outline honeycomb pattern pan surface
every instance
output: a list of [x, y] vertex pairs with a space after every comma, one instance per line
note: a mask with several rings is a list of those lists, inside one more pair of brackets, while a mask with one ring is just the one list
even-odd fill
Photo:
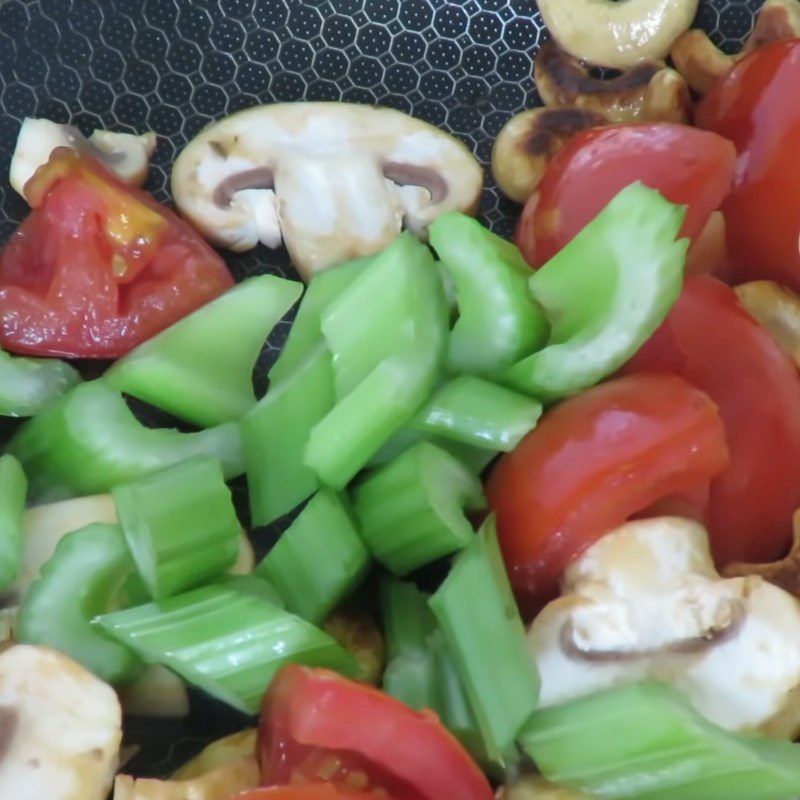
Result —
[[[460, 137], [486, 165], [494, 137], [510, 115], [538, 103], [531, 75], [532, 56], [547, 35], [533, 0], [99, 0], [0, 0], [0, 173], [5, 177], [21, 119], [31, 115], [76, 124], [87, 133], [98, 126], [133, 132], [153, 130], [161, 134], [147, 188], [166, 201], [170, 165], [183, 146], [210, 121], [256, 103], [308, 100], [337, 100], [384, 105], [407, 111]], [[126, 769], [142, 774], [164, 775], [208, 741], [248, 722], [203, 697], [193, 697], [191, 717], [180, 722], [131, 720], [127, 741], [142, 748]], [[727, 51], [736, 51], [749, 31], [760, 0], [701, 0], [697, 22]], [[263, 271], [292, 276], [284, 255], [263, 249], [228, 259], [238, 278]], [[480, 214], [498, 233], [509, 235], [519, 210], [488, 183]], [[4, 241], [27, 211], [4, 179], [0, 183], [0, 241]], [[261, 367], [272, 359], [286, 333], [286, 322], [272, 336]]]

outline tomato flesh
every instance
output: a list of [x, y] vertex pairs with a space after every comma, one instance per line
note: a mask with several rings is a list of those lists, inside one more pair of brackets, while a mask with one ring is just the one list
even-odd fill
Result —
[[567, 564], [606, 533], [662, 498], [696, 494], [728, 463], [723, 424], [711, 399], [679, 377], [664, 375], [636, 376], [612, 380], [567, 400], [552, 409], [512, 452], [502, 457], [491, 474], [486, 489], [490, 505], [497, 515], [498, 535], [513, 587], [524, 611], [538, 607], [557, 593], [558, 582]]
[[727, 223], [728, 249], [733, 262], [731, 278], [736, 282], [771, 278], [800, 291], [800, 149], [797, 145], [800, 137], [800, 42], [795, 40], [766, 45], [738, 63], [729, 74], [715, 85], [699, 104], [696, 115], [696, 124], [725, 136], [736, 145], [738, 156], [733, 189], [722, 207]]
[[233, 286], [233, 279], [221, 258], [183, 221], [143, 192], [125, 186], [95, 161], [60, 150], [32, 180], [34, 209], [6, 244], [0, 256], [0, 344], [5, 349], [30, 355], [109, 358], [119, 356]]
[[625, 372], [668, 371], [678, 374], [708, 394], [718, 406], [725, 428], [730, 455], [729, 466], [711, 481], [707, 521], [713, 553], [719, 566], [733, 561], [764, 562], [781, 557], [790, 546], [793, 514], [800, 504], [800, 377], [793, 363], [781, 351], [768, 332], [745, 312], [732, 289], [709, 276], [688, 279], [680, 298], [660, 328], [625, 367]]
[[484, 775], [459, 743], [430, 712], [419, 713], [373, 687], [353, 682], [326, 670], [289, 665], [283, 668], [273, 681], [265, 697], [260, 722], [257, 751], [264, 785], [329, 783], [344, 791], [385, 792], [397, 800], [438, 800], [444, 797], [458, 797], [462, 800], [492, 800], [492, 790]]
[[671, 202], [689, 205], [681, 234], [693, 240], [700, 235], [710, 216], [730, 190], [735, 153], [731, 143], [712, 133], [672, 123], [618, 125], [585, 130], [578, 133], [559, 151], [548, 166], [537, 189], [534, 209], [525, 208], [517, 232], [516, 241], [528, 263], [535, 267], [541, 266], [556, 254], [624, 188], [634, 182], [641, 181], [660, 192]]
[[280, 786], [266, 787], [247, 791], [235, 795], [229, 800], [392, 800], [385, 794], [342, 791], [331, 784], [307, 784], [309, 785]]

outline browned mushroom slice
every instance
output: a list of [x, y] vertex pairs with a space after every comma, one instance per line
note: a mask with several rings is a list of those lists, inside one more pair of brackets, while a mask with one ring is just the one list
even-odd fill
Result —
[[493, 147], [491, 165], [493, 175], [501, 190], [513, 200], [522, 203], [532, 194], [539, 182], [547, 165], [552, 158], [574, 134], [581, 130], [606, 124], [606, 118], [593, 111], [574, 108], [537, 108], [517, 114], [508, 121], [497, 136]]
[[722, 571], [724, 577], [743, 577], [751, 575], [759, 576], [796, 597], [800, 600], [800, 510], [793, 517], [794, 542], [791, 549], [785, 558], [775, 562], [760, 564], [738, 562], [727, 565]]
[[789, 290], [776, 283], [769, 281], [754, 281], [736, 287], [736, 292], [743, 307], [763, 326], [770, 332], [782, 350], [800, 367], [800, 297]]

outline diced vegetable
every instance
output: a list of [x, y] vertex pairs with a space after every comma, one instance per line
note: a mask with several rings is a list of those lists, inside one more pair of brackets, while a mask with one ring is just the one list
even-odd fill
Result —
[[323, 488], [314, 496], [257, 567], [256, 575], [263, 576], [278, 590], [289, 611], [315, 624], [321, 622], [340, 600], [356, 586], [364, 576], [369, 563], [368, 553], [359, 535], [349, 511], [336, 494]]
[[480, 482], [459, 462], [444, 451], [427, 442], [420, 442], [369, 476], [354, 491], [354, 509], [360, 523], [363, 538], [374, 557], [395, 574], [403, 575], [436, 559], [454, 552], [468, 545], [474, 536], [472, 525], [464, 515], [464, 509], [477, 510], [483, 508], [485, 503]]
[[323, 345], [318, 345], [314, 352], [287, 377], [269, 390], [267, 394], [241, 422], [242, 442], [247, 472], [251, 516], [254, 524], [265, 525], [290, 511], [314, 492], [320, 483], [318, 477], [303, 461], [305, 447], [312, 429], [333, 408], [334, 398], [333, 376], [330, 353]]
[[172, 465], [160, 471], [116, 487], [112, 491], [120, 523], [140, 574], [153, 598], [161, 599], [200, 584], [222, 573], [236, 562], [239, 544], [240, 527], [228, 488], [218, 462], [210, 458], [198, 457]]
[[19, 574], [22, 560], [22, 525], [27, 489], [27, 479], [18, 460], [11, 455], [6, 454], [0, 457], [0, 589], [4, 589], [10, 585]]
[[0, 416], [27, 417], [38, 413], [47, 407], [80, 381], [80, 374], [71, 366], [62, 360], [13, 357], [0, 350]]
[[190, 702], [186, 684], [180, 677], [162, 665], [147, 665], [134, 681], [121, 687], [118, 692], [124, 712], [127, 716], [142, 717], [153, 717], [167, 719], [182, 719], [188, 717], [190, 712]]
[[138, 347], [113, 365], [104, 377], [115, 388], [165, 410], [178, 417], [203, 427], [216, 425], [239, 418], [256, 403], [252, 381], [253, 368], [269, 332], [298, 299], [303, 285], [271, 275], [261, 275], [245, 281]]
[[493, 518], [489, 518], [476, 538], [456, 559], [449, 575], [430, 600], [430, 605], [443, 632], [482, 734], [488, 757], [501, 762], [523, 724], [535, 708], [538, 697], [538, 673], [526, 645], [525, 632], [513, 598], [497, 542]]
[[437, 435], [469, 445], [494, 451], [511, 451], [527, 433], [534, 428], [542, 412], [542, 405], [536, 400], [480, 378], [464, 375], [455, 378], [442, 386], [416, 416], [412, 427], [429, 435]]
[[137, 577], [134, 563], [121, 530], [115, 525], [93, 524], [69, 534], [60, 541], [52, 558], [42, 567], [41, 576], [30, 588], [20, 611], [17, 635], [22, 643], [46, 645], [67, 654], [104, 680], [113, 683], [123, 683], [135, 677], [142, 667], [142, 662], [126, 645], [110, 638], [91, 624], [93, 617], [111, 610], [146, 600], [146, 592]]
[[458, 305], [458, 317], [449, 338], [448, 367], [452, 371], [491, 376], [497, 375], [525, 356], [535, 351], [546, 341], [548, 324], [543, 313], [529, 294], [527, 282], [531, 272], [518, 249], [511, 243], [495, 235], [475, 220], [460, 213], [449, 213], [438, 218], [430, 225], [430, 241], [454, 282]]
[[505, 379], [511, 386], [544, 400], [556, 400], [591, 386], [618, 369], [659, 326], [680, 293], [688, 240], [675, 240], [685, 216], [685, 208], [672, 205], [656, 191], [636, 182], [623, 190], [573, 239], [529, 280], [530, 291], [545, 310], [552, 325], [548, 346], [516, 363], [506, 372]]
[[200, 432], [182, 433], [174, 430], [145, 428], [132, 414], [120, 393], [102, 381], [93, 381], [79, 385], [52, 406], [22, 426], [9, 443], [8, 450], [19, 459], [29, 479], [31, 496], [37, 500], [52, 500], [109, 491], [113, 486], [135, 479], [169, 465], [196, 455], [209, 455], [220, 460], [226, 479], [242, 474], [243, 468], [238, 426], [232, 422]]
[[[412, 416], [428, 396], [440, 374], [447, 334], [447, 311], [441, 283], [430, 252], [406, 233], [393, 247], [406, 253], [402, 262], [408, 282], [408, 299], [405, 307], [411, 315], [403, 327], [411, 332], [399, 338], [394, 349], [313, 428], [305, 453], [305, 463], [314, 470], [323, 482], [337, 489], [342, 488]], [[354, 349], [350, 357], [376, 359], [379, 353], [390, 351], [382, 348], [377, 351], [369, 348], [362, 356]], [[360, 283], [371, 277], [369, 269], [358, 278]], [[344, 302], [352, 286], [337, 301]], [[398, 334], [381, 328], [381, 335]], [[361, 374], [362, 367], [354, 367], [354, 374]], [[380, 281], [375, 283], [375, 291], [380, 291]]]
[[355, 657], [358, 667], [355, 677], [358, 681], [375, 685], [380, 684], [386, 660], [384, 639], [379, 625], [370, 611], [354, 602], [347, 602], [335, 610], [322, 624], [323, 630]]
[[325, 341], [321, 327], [322, 315], [328, 305], [355, 280], [373, 260], [375, 256], [369, 256], [332, 267], [314, 275], [303, 297], [285, 343], [277, 360], [270, 370], [269, 376], [272, 386], [288, 377]]
[[600, 692], [560, 706], [538, 710], [522, 730], [520, 742], [547, 779], [587, 791], [592, 797], [646, 800], [788, 800], [800, 793], [800, 747], [788, 742], [724, 732], [696, 713], [677, 691], [659, 683], [645, 681]]
[[164, 664], [189, 682], [245, 713], [257, 713], [265, 689], [281, 665], [291, 662], [327, 667], [351, 675], [356, 669], [354, 659], [323, 632], [251, 591], [242, 591], [229, 582], [224, 585], [211, 584], [161, 601], [101, 616], [94, 621], [117, 641], [129, 647], [147, 662]]

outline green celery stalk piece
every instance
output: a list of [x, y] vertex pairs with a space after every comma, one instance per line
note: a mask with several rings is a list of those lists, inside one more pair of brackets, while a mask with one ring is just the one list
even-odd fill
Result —
[[369, 555], [362, 541], [350, 512], [335, 492], [323, 489], [316, 493], [256, 568], [255, 574], [266, 579], [280, 594], [287, 610], [314, 624], [322, 622], [338, 603], [361, 582], [369, 566]]
[[196, 457], [169, 466], [162, 470], [118, 486], [112, 490], [120, 525], [144, 583], [153, 599], [161, 599], [200, 584], [226, 571], [236, 561], [241, 528], [219, 462], [209, 457]]
[[0, 590], [5, 589], [13, 583], [21, 569], [23, 550], [23, 518], [28, 484], [25, 474], [19, 462], [14, 456], [7, 454], [0, 457]]
[[502, 763], [520, 729], [536, 707], [539, 687], [538, 673], [526, 643], [525, 631], [513, 598], [497, 541], [493, 517], [490, 517], [472, 543], [458, 555], [447, 578], [430, 599], [430, 606], [441, 628], [478, 724], [489, 760]]
[[495, 376], [543, 345], [547, 337], [548, 324], [542, 311], [530, 296], [527, 283], [531, 272], [518, 249], [511, 243], [494, 234], [474, 219], [458, 212], [450, 212], [439, 217], [429, 226], [430, 241], [454, 283], [458, 309], [458, 317], [450, 334], [447, 364], [450, 372]]
[[163, 664], [190, 683], [246, 713], [258, 713], [264, 692], [280, 667], [291, 662], [313, 667], [325, 667], [354, 678], [359, 668], [353, 656], [342, 648], [327, 634], [305, 621], [287, 612], [250, 589], [244, 590], [229, 582], [222, 584], [212, 584], [160, 601], [98, 617], [93, 622], [117, 641], [131, 648], [146, 662]]
[[[322, 482], [336, 489], [341, 489], [369, 462], [386, 442], [411, 419], [430, 394], [441, 374], [447, 335], [447, 310], [441, 282], [430, 252], [421, 244], [415, 242], [403, 264], [409, 280], [411, 302], [408, 307], [413, 334], [408, 345], [404, 337], [393, 353], [385, 358], [313, 428], [306, 448], [304, 463], [318, 475]], [[368, 335], [377, 338], [393, 333], [387, 329], [377, 328]]]
[[240, 422], [252, 520], [255, 525], [266, 525], [290, 511], [312, 494], [319, 487], [319, 480], [315, 472], [304, 463], [304, 453], [311, 431], [334, 406], [333, 374], [330, 353], [323, 343], [287, 377], [269, 389], [265, 396]]
[[112, 639], [90, 623], [95, 616], [132, 603], [144, 602], [147, 593], [137, 579], [135, 565], [119, 526], [97, 523], [72, 532], [60, 540], [52, 557], [42, 566], [40, 578], [32, 584], [24, 600], [18, 617], [17, 636], [19, 642], [49, 646], [67, 654], [102, 679], [114, 684], [122, 684], [136, 677], [144, 664], [127, 646]]
[[100, 380], [79, 384], [53, 405], [24, 424], [9, 442], [8, 450], [18, 458], [28, 478], [31, 497], [38, 501], [51, 501], [77, 496], [106, 493], [113, 487], [196, 455], [208, 455], [220, 460], [226, 479], [241, 475], [244, 469], [238, 425], [229, 423], [198, 432], [184, 433], [168, 429], [151, 429], [144, 426], [135, 418], [120, 393]]
[[414, 428], [430, 435], [438, 435], [469, 445], [497, 452], [513, 450], [523, 437], [535, 427], [542, 412], [542, 407], [539, 402], [527, 396], [474, 376], [464, 375], [452, 379], [437, 390], [432, 398], [416, 415], [412, 424]]
[[116, 389], [167, 411], [182, 419], [202, 427], [209, 427], [240, 418], [256, 403], [252, 380], [254, 365], [271, 330], [295, 303], [302, 292], [302, 284], [272, 275], [262, 275], [248, 279], [139, 346], [112, 366], [103, 377]]
[[353, 491], [354, 509], [360, 524], [362, 536], [371, 555], [394, 574], [402, 576], [428, 563], [466, 547], [474, 537], [472, 525], [464, 514], [464, 509], [476, 510], [486, 507], [481, 485], [474, 474], [446, 452], [427, 442], [421, 442], [367, 477]]
[[413, 271], [408, 266], [425, 259], [425, 268], [435, 270], [434, 262], [427, 249], [409, 233], [404, 233], [372, 260], [370, 264], [353, 280], [349, 286], [327, 305], [321, 317], [321, 330], [332, 353], [337, 398], [345, 397], [383, 361], [397, 352], [413, 344], [415, 335], [414, 312], [411, 305], [415, 300]]
[[322, 315], [328, 305], [354, 282], [357, 277], [371, 264], [376, 256], [366, 256], [325, 270], [314, 275], [303, 297], [285, 343], [278, 358], [269, 373], [270, 383], [274, 385], [290, 376], [325, 340], [321, 329]]
[[81, 380], [78, 371], [64, 361], [54, 359], [15, 357], [0, 350], [0, 415], [12, 417], [27, 417], [32, 416], [44, 410]]
[[673, 205], [656, 191], [636, 182], [623, 190], [574, 239], [530, 278], [530, 292], [545, 310], [552, 324], [549, 341], [543, 349], [519, 361], [505, 373], [504, 383], [546, 401], [556, 400], [588, 388], [614, 372], [628, 360], [659, 326], [680, 294], [688, 240], [676, 240], [685, 215], [685, 207]]
[[561, 705], [537, 710], [520, 733], [520, 744], [548, 780], [588, 792], [592, 797], [637, 800], [790, 800], [800, 795], [800, 745], [724, 731], [699, 715], [676, 689], [650, 680], [605, 690]]

